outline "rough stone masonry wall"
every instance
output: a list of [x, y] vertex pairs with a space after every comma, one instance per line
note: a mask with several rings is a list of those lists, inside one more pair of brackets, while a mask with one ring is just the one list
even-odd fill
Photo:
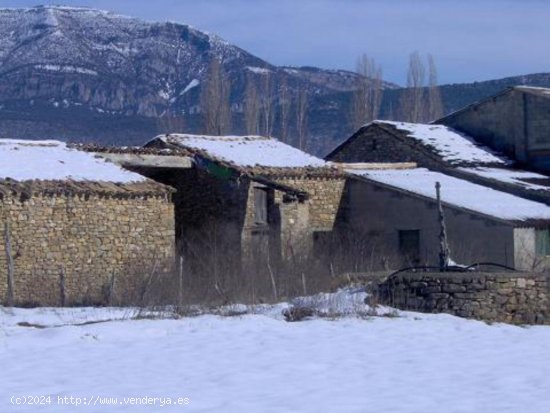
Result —
[[414, 145], [414, 141], [408, 138], [406, 143], [385, 129], [377, 125], [372, 125], [359, 131], [355, 135], [336, 152], [330, 155], [327, 159], [331, 161], [348, 163], [363, 162], [383, 163], [412, 162], [416, 163], [420, 166], [436, 170], [442, 169], [443, 162], [435, 155], [430, 156], [426, 155], [426, 148], [419, 144]]
[[124, 277], [141, 275], [157, 264], [158, 272], [170, 264], [174, 250], [174, 209], [168, 196], [141, 198], [111, 198], [92, 195], [88, 198], [73, 196], [36, 196], [24, 201], [17, 198], [4, 198], [0, 205], [0, 302], [5, 302], [7, 287], [7, 264], [4, 223], [8, 221], [14, 267], [15, 300], [17, 304], [59, 305], [61, 301], [60, 279], [63, 272], [65, 280], [66, 304], [91, 303], [101, 301], [106, 287], [114, 277], [121, 284]]
[[463, 317], [495, 322], [504, 322], [516, 324], [550, 324], [550, 274], [508, 273], [407, 273], [398, 274], [377, 285], [373, 297], [380, 302], [400, 309], [436, 313], [448, 313]]
[[309, 223], [311, 231], [331, 231], [334, 227], [337, 216], [340, 209], [346, 182], [344, 178], [283, 178], [275, 180], [278, 182], [306, 192], [309, 196], [308, 202], [309, 208]]

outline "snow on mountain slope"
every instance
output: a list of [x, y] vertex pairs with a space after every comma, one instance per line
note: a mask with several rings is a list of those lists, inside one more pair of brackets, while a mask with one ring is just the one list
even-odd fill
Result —
[[[271, 72], [278, 80], [283, 74], [290, 78], [288, 84], [292, 87], [301, 82], [321, 93], [352, 89], [357, 75], [343, 71], [306, 70], [296, 69], [294, 74], [272, 65], [227, 42], [215, 35], [200, 31], [187, 25], [175, 23], [153, 23], [100, 10], [52, 6], [40, 6], [26, 9], [0, 9], [0, 87], [5, 88], [2, 98], [30, 99], [60, 97], [123, 113], [157, 116], [167, 110], [179, 111], [190, 105], [185, 99], [180, 99], [189, 84], [204, 80], [211, 59], [216, 58], [222, 61], [237, 92], [242, 89], [246, 71], [260, 77]], [[321, 73], [325, 79], [325, 86], [315, 80]], [[67, 79], [69, 72], [76, 76]], [[56, 71], [65, 76], [54, 76]], [[100, 79], [90, 79], [97, 74]], [[14, 80], [17, 85], [9, 86]]]
[[[233, 119], [233, 134], [243, 134], [245, 128], [242, 114], [246, 84], [250, 78], [262, 86], [268, 73], [275, 102], [284, 84], [288, 97], [295, 100], [302, 90], [309, 96], [309, 136], [311, 150], [320, 153], [336, 139], [347, 134], [347, 123], [341, 121], [349, 104], [349, 93], [356, 88], [358, 75], [344, 70], [325, 70], [311, 67], [293, 68], [275, 66], [216, 36], [184, 24], [169, 22], [154, 23], [93, 9], [50, 6], [38, 6], [24, 9], [0, 9], [0, 137], [26, 139], [56, 139], [86, 142], [132, 144], [145, 141], [158, 133], [173, 132], [163, 125], [162, 117], [181, 117], [188, 133], [201, 133], [200, 94], [213, 59], [220, 60], [230, 82]], [[397, 86], [386, 82], [383, 87], [392, 88]], [[295, 123], [292, 119], [289, 127], [294, 128]]]

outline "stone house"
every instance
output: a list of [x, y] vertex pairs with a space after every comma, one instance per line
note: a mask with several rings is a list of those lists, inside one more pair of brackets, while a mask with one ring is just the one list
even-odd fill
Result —
[[444, 117], [434, 123], [448, 126], [474, 137], [480, 143], [500, 152], [517, 161], [525, 167], [543, 172], [550, 172], [550, 89], [537, 87], [517, 86], [508, 88], [497, 94], [482, 100]]
[[401, 169], [369, 169], [367, 164], [353, 165], [347, 164], [347, 171], [355, 177], [348, 182], [345, 202], [334, 232], [347, 234], [350, 243], [342, 248], [357, 255], [356, 246], [369, 253], [357, 266], [361, 270], [380, 269], [397, 269], [408, 266], [425, 265], [438, 265], [440, 223], [439, 225], [435, 185], [438, 181], [441, 186], [441, 196], [451, 257], [454, 262], [465, 265], [483, 262], [489, 262], [526, 270], [546, 268], [550, 262], [550, 207], [544, 204], [528, 200], [438, 172], [406, 165]]
[[122, 283], [122, 278], [150, 268], [152, 263], [157, 263], [159, 270], [171, 264], [174, 256], [174, 219], [172, 197], [173, 189], [126, 170], [91, 154], [73, 149], [58, 141], [24, 141], [1, 139], [0, 147], [0, 302], [4, 303], [52, 305], [102, 302], [105, 297], [106, 289], [115, 280]]
[[127, 154], [123, 149], [87, 148], [131, 170], [176, 189], [174, 196], [177, 247], [188, 265], [204, 266], [196, 269], [198, 273], [214, 273], [219, 270], [228, 271], [232, 268], [237, 272], [248, 273], [274, 269], [280, 264], [310, 256], [325, 234], [333, 230], [345, 186], [346, 174], [322, 160], [272, 138], [257, 136], [212, 136], [173, 134], [157, 136], [143, 147]]

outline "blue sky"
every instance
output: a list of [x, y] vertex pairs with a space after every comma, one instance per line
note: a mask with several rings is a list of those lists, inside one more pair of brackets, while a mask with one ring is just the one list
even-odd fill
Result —
[[324, 0], [58, 0], [51, 1], [0, 0], [1, 7], [22, 7], [40, 4], [59, 4], [100, 8], [153, 21], [171, 20], [191, 25], [214, 33], [262, 58], [279, 65], [305, 65], [333, 68], [353, 69], [357, 56], [364, 52], [374, 57], [382, 66], [386, 80], [404, 84], [408, 55], [414, 50], [435, 56], [441, 83], [468, 82], [524, 74], [550, 71], [550, 1], [536, 0]]

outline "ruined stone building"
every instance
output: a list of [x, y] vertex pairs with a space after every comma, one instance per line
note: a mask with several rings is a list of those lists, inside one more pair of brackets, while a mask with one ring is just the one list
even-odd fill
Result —
[[171, 188], [145, 178], [87, 153], [68, 148], [64, 143], [55, 141], [22, 141], [2, 139], [0, 145], [0, 301], [4, 303], [53, 305], [103, 302], [107, 287], [116, 279], [119, 283], [128, 274], [136, 275], [136, 269], [151, 268], [152, 263], [158, 263], [159, 269], [174, 258], [174, 219]]
[[[346, 178], [346, 174], [322, 160], [272, 138], [256, 136], [210, 136], [174, 134], [159, 136], [147, 143], [144, 148], [127, 150], [88, 148], [130, 169], [176, 189], [174, 196], [176, 235], [178, 249], [187, 265], [195, 266], [193, 273], [212, 274], [220, 271], [242, 273], [263, 273], [276, 270], [286, 262], [300, 260], [310, 256], [324, 234], [331, 233], [338, 213]], [[243, 276], [240, 282], [245, 283], [247, 278]]]
[[222, 275], [233, 275], [232, 288], [255, 291], [258, 277], [276, 288], [278, 274], [285, 274], [289, 268], [303, 274], [311, 263], [321, 263], [333, 273], [437, 264], [440, 230], [435, 185], [439, 181], [451, 259], [460, 264], [491, 262], [520, 269], [545, 269], [550, 261], [550, 196], [548, 176], [521, 167], [545, 169], [546, 90], [530, 88], [513, 88], [429, 125], [376, 120], [364, 126], [322, 160], [272, 138], [256, 136], [210, 136], [179, 134], [160, 135], [140, 148], [104, 148], [92, 146], [69, 146], [57, 141], [0, 140], [0, 296], [21, 303], [59, 304], [100, 302], [119, 277], [130, 276], [179, 263], [180, 271], [223, 292]]

